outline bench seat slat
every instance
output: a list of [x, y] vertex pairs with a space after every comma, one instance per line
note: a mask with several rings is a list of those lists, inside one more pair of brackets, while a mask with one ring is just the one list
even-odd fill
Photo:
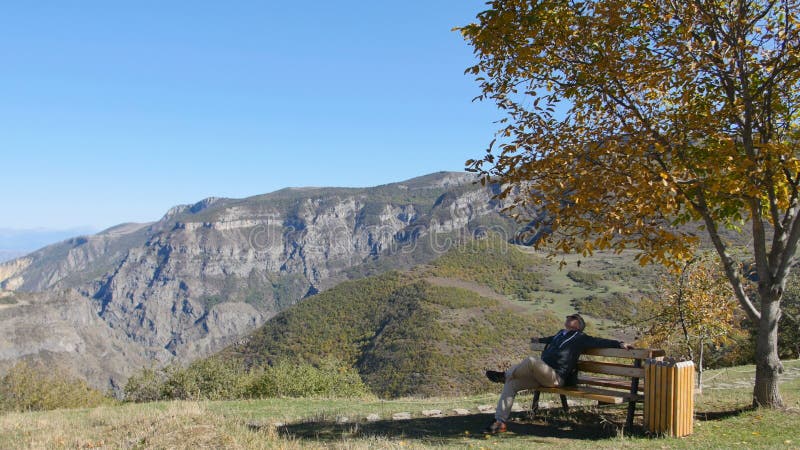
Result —
[[586, 398], [601, 401], [605, 403], [618, 404], [624, 403], [621, 397], [611, 395], [601, 396], [593, 395], [576, 387], [562, 388], [541, 387], [537, 389], [541, 392], [552, 393], [562, 395], [566, 395], [574, 397]]
[[579, 387], [569, 387], [561, 388], [545, 387], [537, 388], [538, 391], [583, 398], [611, 404], [619, 404], [631, 401], [643, 401], [643, 395], [634, 395], [618, 391], [609, 390], [584, 386]]
[[635, 401], [640, 402], [644, 400], [644, 396], [639, 394], [632, 394], [628, 392], [623, 392], [587, 386], [584, 386], [579, 389], [592, 395], [603, 396], [615, 396], [622, 399], [622, 402], [626, 402]]

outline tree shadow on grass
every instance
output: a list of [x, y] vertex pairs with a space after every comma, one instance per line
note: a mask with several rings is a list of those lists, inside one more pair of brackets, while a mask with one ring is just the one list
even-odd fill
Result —
[[[277, 427], [278, 434], [296, 439], [321, 442], [340, 442], [344, 439], [351, 439], [375, 437], [390, 439], [417, 440], [421, 443], [442, 444], [462, 442], [466, 439], [485, 440], [484, 430], [494, 418], [489, 414], [472, 414], [460, 416], [423, 417], [406, 420], [382, 420], [371, 422], [363, 421], [338, 423], [332, 418], [321, 417]], [[633, 429], [623, 429], [626, 411], [622, 408], [586, 408], [572, 409], [566, 413], [559, 409], [542, 410], [533, 418], [527, 413], [515, 413], [508, 425], [508, 432], [497, 437], [505, 440], [524, 439], [525, 445], [533, 443], [538, 439], [545, 440], [563, 439], [588, 442], [616, 438], [622, 433], [627, 436], [651, 436], [641, 424], [642, 412], [638, 411]], [[695, 419], [699, 421], [716, 421], [739, 415], [753, 409], [748, 406], [734, 410], [724, 411], [695, 412]]]
[[735, 417], [747, 412], [755, 410], [752, 406], [747, 406], [731, 410], [721, 411], [713, 411], [705, 412], [695, 411], [694, 416], [696, 420], [705, 421], [713, 421], [726, 419], [731, 417]]
[[[327, 441], [339, 441], [346, 439], [377, 437], [392, 439], [416, 440], [432, 443], [445, 443], [456, 440], [462, 443], [464, 439], [478, 439], [485, 440], [484, 430], [492, 420], [492, 416], [484, 413], [459, 416], [431, 417], [416, 418], [405, 420], [382, 420], [371, 422], [364, 421], [345, 423], [337, 423], [332, 420], [310, 420], [282, 426], [277, 429], [279, 434], [302, 440]], [[502, 440], [521, 438], [525, 438], [527, 443], [532, 438], [563, 439], [593, 441], [611, 438], [617, 436], [618, 428], [616, 424], [603, 420], [596, 414], [579, 413], [564, 415], [549, 415], [531, 418], [526, 414], [517, 414], [508, 425], [508, 432], [501, 435]]]

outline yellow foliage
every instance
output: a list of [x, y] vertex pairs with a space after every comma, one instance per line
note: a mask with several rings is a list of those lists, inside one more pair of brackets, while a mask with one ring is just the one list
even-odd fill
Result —
[[[800, 103], [798, 59], [798, 0], [777, 3], [762, 1], [748, 2], [744, 9], [726, 2], [709, 11], [702, 3], [690, 4], [649, 0], [606, 0], [575, 2], [560, 0], [494, 0], [475, 22], [459, 29], [480, 60], [467, 71], [479, 77], [483, 99], [493, 99], [511, 118], [482, 160], [469, 160], [468, 169], [483, 174], [484, 178], [522, 187], [511, 205], [529, 217], [544, 209], [553, 219], [546, 223], [559, 250], [590, 254], [594, 249], [636, 247], [645, 252], [641, 260], [674, 265], [690, 256], [697, 238], [674, 226], [676, 222], [704, 219], [720, 226], [735, 226], [749, 218], [776, 220], [796, 199], [800, 171], [796, 104]], [[497, 155], [493, 149], [496, 143], [503, 150]]]

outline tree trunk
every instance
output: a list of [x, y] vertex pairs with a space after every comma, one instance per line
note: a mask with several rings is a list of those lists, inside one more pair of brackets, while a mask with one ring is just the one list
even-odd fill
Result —
[[703, 339], [700, 339], [699, 349], [700, 347], [698, 366], [697, 379], [696, 392], [701, 395], [703, 391], [702, 380], [703, 382], [703, 370], [704, 344]]
[[778, 322], [780, 314], [779, 301], [780, 295], [767, 291], [761, 293], [761, 316], [758, 329], [755, 360], [756, 364], [756, 375], [753, 396], [753, 407], [782, 408], [783, 404], [779, 389], [779, 379], [783, 369], [778, 353]]

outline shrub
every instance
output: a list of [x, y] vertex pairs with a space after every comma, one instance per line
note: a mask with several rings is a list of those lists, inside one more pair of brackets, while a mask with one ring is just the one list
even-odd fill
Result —
[[196, 361], [186, 367], [172, 365], [160, 370], [144, 369], [129, 379], [124, 389], [126, 400], [137, 402], [180, 399], [228, 400], [246, 398], [324, 396], [329, 397], [349, 397], [368, 395], [369, 391], [355, 370], [344, 365], [338, 361], [326, 359], [318, 367], [305, 363], [297, 363], [286, 361], [248, 372], [238, 369], [231, 363], [215, 357]]
[[363, 382], [355, 369], [348, 367], [333, 359], [327, 359], [319, 366], [315, 366], [305, 363], [295, 363], [287, 361], [282, 361], [252, 373], [250, 383], [245, 393], [247, 397], [255, 398], [276, 397], [360, 397], [370, 394], [369, 390]]
[[192, 383], [201, 398], [212, 400], [235, 398], [241, 397], [243, 375], [245, 375], [244, 371], [229, 363], [217, 358], [208, 358], [197, 360], [188, 366], [189, 378], [193, 379]]
[[156, 401], [162, 399], [162, 389], [165, 377], [163, 372], [152, 368], [143, 368], [141, 372], [129, 378], [124, 388], [124, 397], [127, 401], [142, 402]]
[[[186, 367], [171, 365], [163, 369], [162, 381], [160, 383], [160, 399], [200, 399], [215, 400], [240, 398], [242, 394], [242, 385], [246, 374], [234, 365], [217, 358], [208, 358], [195, 361]], [[157, 383], [159, 379], [155, 378], [152, 382]]]
[[92, 388], [84, 381], [70, 376], [61, 371], [34, 365], [24, 362], [20, 362], [10, 369], [0, 380], [0, 411], [39, 411], [66, 408], [77, 408], [92, 407], [114, 403], [112, 399], [98, 390]]

